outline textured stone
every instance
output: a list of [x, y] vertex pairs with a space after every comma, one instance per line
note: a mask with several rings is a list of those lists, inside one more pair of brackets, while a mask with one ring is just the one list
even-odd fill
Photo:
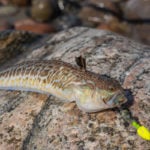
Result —
[[[0, 150], [13, 149], [61, 149], [65, 150], [68, 149], [76, 150], [80, 149], [91, 150], [106, 150], [127, 149], [132, 150], [136, 149], [145, 150], [149, 150], [150, 143], [138, 137], [135, 130], [130, 126], [125, 126], [123, 120], [118, 112], [114, 110], [108, 110], [101, 112], [89, 114], [79, 110], [76, 105], [72, 104], [71, 105], [69, 110], [66, 104], [54, 97], [28, 92], [20, 92], [0, 91]], [[41, 36], [37, 42], [31, 38], [33, 34], [29, 33], [30, 44], [21, 43], [21, 48], [27, 45], [26, 51], [22, 51], [20, 55], [9, 57], [9, 61], [5, 60], [5, 64], [3, 61], [3, 68], [28, 59], [48, 59], [57, 58], [72, 64], [75, 65], [75, 57], [82, 55], [86, 58], [88, 70], [101, 74], [106, 74], [120, 81], [120, 82], [125, 89], [130, 89], [134, 98], [133, 104], [128, 107], [134, 116], [138, 118], [139, 122], [149, 128], [150, 128], [150, 82], [150, 61], [149, 56], [150, 47], [140, 44], [112, 33], [100, 30], [96, 30], [87, 28], [74, 28], [56, 34], [52, 36], [48, 35]], [[3, 45], [7, 44], [9, 40], [4, 40]], [[3, 50], [7, 49], [9, 47], [3, 46]], [[0, 35], [3, 37], [4, 33], [3, 31]], [[130, 101], [130, 94], [127, 95]], [[18, 33], [17, 38], [21, 37]]]
[[0, 35], [0, 63], [3, 63], [8, 61], [8, 59], [15, 57], [19, 55], [23, 52], [25, 52], [25, 51], [30, 49], [28, 44], [32, 44], [34, 41], [38, 40], [39, 36], [39, 35], [32, 34], [22, 31], [14, 31], [4, 30], [6, 31], [2, 31]]

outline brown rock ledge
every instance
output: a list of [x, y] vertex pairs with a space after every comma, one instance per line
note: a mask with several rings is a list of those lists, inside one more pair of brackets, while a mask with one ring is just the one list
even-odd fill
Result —
[[[54, 97], [30, 92], [6, 91], [0, 90], [0, 150], [18, 150], [22, 149], [27, 150], [31, 150], [35, 149], [40, 150], [55, 150], [60, 149], [65, 150], [69, 149], [74, 150], [127, 150], [148, 150], [150, 147], [150, 142], [144, 140], [137, 136], [135, 130], [130, 126], [125, 127], [120, 116], [116, 111], [110, 110], [98, 113], [88, 114], [81, 111], [76, 107], [72, 107], [70, 110], [66, 109], [62, 102]], [[6, 67], [25, 60], [38, 59], [48, 59], [57, 58], [75, 65], [75, 57], [82, 55], [86, 58], [88, 70], [101, 74], [106, 74], [120, 81], [120, 82], [125, 89], [130, 89], [134, 97], [134, 102], [129, 108], [134, 116], [138, 117], [139, 121], [147, 127], [150, 128], [150, 53], [150, 47], [143, 45], [109, 32], [85, 28], [75, 28], [52, 35], [43, 35], [41, 36], [30, 33], [17, 31], [0, 32], [0, 69], [6, 68]], [[27, 36], [28, 42], [17, 42], [18, 40], [24, 41]], [[9, 54], [10, 47], [13, 55]], [[10, 38], [11, 33], [16, 36], [12, 36]], [[8, 42], [13, 41], [13, 37], [15, 42]]]

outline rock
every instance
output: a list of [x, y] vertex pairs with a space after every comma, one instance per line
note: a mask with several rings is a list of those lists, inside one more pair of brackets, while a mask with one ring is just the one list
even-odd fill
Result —
[[80, 26], [81, 24], [81, 20], [77, 17], [74, 15], [67, 15], [63, 16], [60, 16], [56, 18], [53, 22], [53, 24], [57, 30], [62, 30], [70, 28], [76, 26]]
[[9, 4], [11, 0], [0, 0], [0, 4], [7, 5]]
[[105, 21], [104, 17], [104, 13], [102, 12], [98, 12], [100, 11], [95, 10], [92, 8], [86, 6], [82, 8], [78, 15], [78, 16], [82, 21], [85, 26], [89, 26], [92, 27], [96, 26], [100, 23]]
[[150, 9], [150, 1], [146, 0], [128, 0], [127, 2], [123, 3], [122, 4], [122, 10], [125, 18], [127, 18], [131, 20], [145, 20], [145, 22], [146, 23], [140, 24], [136, 23], [128, 25], [130, 29], [130, 34], [128, 36], [131, 38], [143, 43], [144, 44], [150, 44], [150, 28], [149, 24], [146, 20], [149, 19]]
[[109, 1], [103, 0], [89, 0], [89, 3], [94, 4], [102, 8], [106, 8], [111, 10], [115, 12], [118, 12], [118, 9], [115, 5], [113, 0]]
[[26, 6], [30, 5], [31, 1], [32, 0], [11, 0], [11, 3], [17, 6]]
[[145, 44], [150, 45], [150, 35], [149, 37], [150, 33], [150, 25], [148, 24], [141, 24], [143, 25], [137, 24], [138, 25], [132, 24], [134, 25], [130, 25], [131, 31], [130, 29], [131, 33], [130, 31], [130, 37], [136, 40], [137, 41], [141, 42]]
[[32, 34], [22, 31], [16, 31], [4, 30], [6, 31], [2, 31], [0, 35], [0, 62], [1, 66], [0, 67], [4, 65], [1, 65], [6, 62], [10, 59], [14, 57], [16, 57], [20, 55], [22, 53], [30, 49], [28, 44], [29, 44], [34, 41], [39, 40], [37, 39], [41, 36], [33, 34]]
[[0, 9], [0, 17], [3, 16], [3, 17], [6, 16], [11, 16], [17, 13], [19, 10], [17, 7], [13, 6], [1, 6]]
[[[83, 149], [91, 150], [104, 149], [134, 149], [149, 150], [150, 145], [149, 141], [145, 141], [138, 136], [132, 126], [125, 126], [120, 114], [113, 110], [108, 110], [101, 112], [89, 114], [81, 111], [75, 106], [71, 106], [72, 109], [66, 109], [64, 103], [55, 97], [29, 92], [16, 92], [4, 91], [0, 90], [0, 150], [13, 149], [61, 149], [65, 150], [70, 148], [74, 150]], [[150, 66], [150, 47], [143, 45], [107, 31], [76, 27], [53, 35], [45, 35], [38, 37], [38, 41], [32, 39], [33, 34], [28, 32], [30, 43], [20, 43], [19, 48], [26, 47], [26, 50], [24, 51], [18, 56], [13, 55], [3, 63], [3, 69], [7, 66], [13, 66], [13, 64], [26, 60], [37, 59], [48, 59], [57, 58], [72, 64], [75, 65], [75, 57], [82, 55], [86, 58], [88, 70], [101, 74], [106, 74], [120, 81], [123, 87], [131, 90], [134, 100], [132, 105], [128, 107], [134, 116], [138, 118], [139, 122], [149, 128], [150, 126], [150, 109], [149, 95], [150, 91], [149, 87], [150, 83], [150, 72], [149, 74]], [[3, 40], [3, 45], [7, 45], [11, 34], [16, 32], [5, 34], [5, 40]], [[21, 32], [17, 31], [17, 39], [20, 39]], [[4, 32], [0, 32], [0, 37], [4, 37]], [[7, 51], [8, 47], [3, 47], [3, 49]], [[13, 47], [13, 43], [11, 43], [11, 47]], [[0, 43], [0, 50], [2, 45]]]
[[39, 0], [33, 0], [32, 4], [31, 13], [32, 18], [38, 21], [45, 22], [43, 21], [47, 21], [52, 17], [53, 13], [53, 10], [54, 12], [51, 0], [41, 0], [43, 1]]
[[121, 22], [117, 19], [112, 17], [111, 19], [106, 22], [100, 24], [97, 28], [99, 29], [103, 29], [108, 30], [113, 32], [118, 33], [125, 36], [129, 36], [131, 31], [129, 30], [131, 30], [129, 25], [125, 22]]
[[126, 18], [135, 19], [144, 19], [148, 18], [147, 19], [149, 18], [150, 10], [150, 1], [146, 0], [130, 0], [122, 6], [122, 9]]
[[14, 29], [14, 26], [8, 22], [7, 21], [4, 21], [0, 22], [0, 31], [11, 29]]
[[[55, 31], [54, 27], [50, 24], [43, 23], [39, 23], [33, 20], [29, 19], [24, 19], [26, 20], [20, 20], [15, 22], [15, 29], [18, 30], [30, 31], [36, 33], [41, 34], [46, 33], [50, 33], [55, 32]], [[35, 27], [36, 25], [36, 29]]]
[[[84, 8], [83, 6], [82, 8], [80, 12], [79, 11], [79, 16], [85, 25], [92, 26], [93, 26], [97, 25], [101, 23], [105, 23], [115, 18], [111, 13], [106, 13], [107, 11], [102, 10], [98, 10], [92, 7], [85, 4]], [[92, 4], [93, 4], [98, 7], [102, 9], [105, 8], [116, 13], [118, 13], [118, 9], [117, 8], [112, 2], [103, 0], [89, 0], [89, 3]]]

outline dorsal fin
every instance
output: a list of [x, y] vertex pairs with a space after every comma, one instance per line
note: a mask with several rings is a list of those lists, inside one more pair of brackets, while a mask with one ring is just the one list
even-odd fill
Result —
[[86, 59], [80, 55], [80, 56], [75, 58], [76, 63], [81, 69], [86, 70]]

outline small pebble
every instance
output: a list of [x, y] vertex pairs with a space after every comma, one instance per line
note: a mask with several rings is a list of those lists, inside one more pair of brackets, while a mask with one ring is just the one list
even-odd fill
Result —
[[53, 15], [53, 6], [50, 0], [41, 0], [43, 1], [39, 0], [33, 0], [32, 4], [31, 13], [32, 18], [38, 21], [42, 22], [50, 20]]

